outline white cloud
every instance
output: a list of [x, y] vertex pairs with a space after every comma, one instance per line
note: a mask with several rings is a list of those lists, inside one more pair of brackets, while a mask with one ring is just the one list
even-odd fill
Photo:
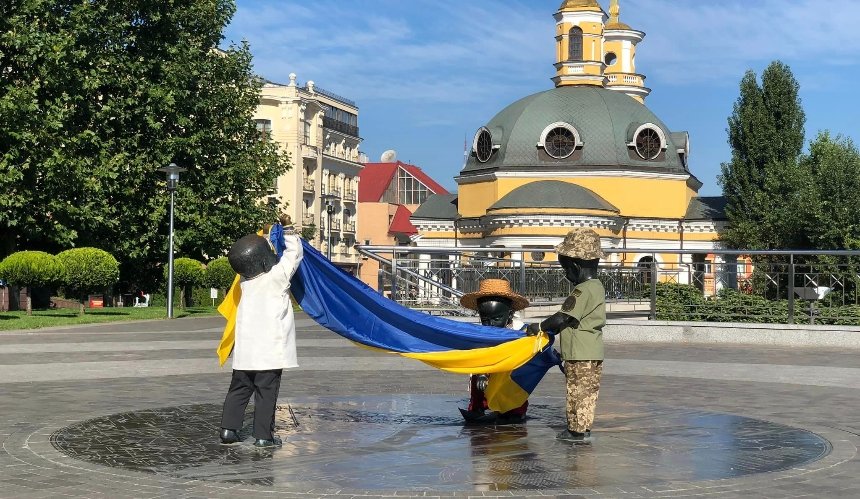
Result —
[[478, 99], [484, 95], [534, 80], [534, 67], [542, 67], [546, 83], [552, 74], [553, 22], [547, 11], [535, 11], [532, 5], [517, 2], [493, 3], [492, 10], [454, 0], [441, 0], [422, 4], [427, 16], [416, 15], [413, 4], [382, 2], [346, 2], [316, 1], [303, 7], [258, 5], [244, 7], [242, 2], [228, 33], [250, 40], [255, 59], [255, 67], [264, 77], [277, 81], [287, 81], [289, 72], [297, 72], [300, 80], [313, 79], [321, 86], [348, 95], [357, 100], [378, 99], [415, 99], [456, 103]]
[[639, 69], [664, 83], [685, 84], [701, 82], [718, 83], [728, 78], [733, 86], [748, 67], [763, 65], [775, 59], [781, 59], [793, 66], [817, 66], [821, 70], [860, 65], [860, 52], [856, 51], [860, 38], [856, 25], [860, 17], [860, 2], [853, 0], [788, 0], [728, 1], [716, 2], [665, 0], [631, 0], [622, 3], [622, 18], [636, 28], [648, 32], [640, 50]]

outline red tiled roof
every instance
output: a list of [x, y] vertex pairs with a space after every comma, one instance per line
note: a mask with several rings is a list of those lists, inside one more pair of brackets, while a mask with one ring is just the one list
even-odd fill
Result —
[[394, 179], [398, 167], [402, 168], [426, 185], [430, 191], [436, 194], [448, 194], [447, 190], [431, 178], [417, 166], [398, 161], [394, 163], [366, 163], [364, 167], [359, 174], [360, 179], [358, 197], [359, 202], [379, 202], [386, 190]]
[[417, 228], [411, 223], [410, 218], [412, 214], [406, 207], [399, 204], [389, 228], [389, 233], [400, 233], [408, 235], [413, 235], [418, 233]]
[[367, 163], [364, 168], [360, 171], [359, 175], [358, 202], [379, 202], [392, 179], [397, 169], [397, 163]]

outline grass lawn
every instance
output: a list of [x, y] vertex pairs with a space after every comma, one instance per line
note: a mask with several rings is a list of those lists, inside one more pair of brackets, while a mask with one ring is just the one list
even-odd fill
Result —
[[[167, 315], [166, 307], [123, 307], [115, 308], [87, 309], [83, 316], [78, 316], [77, 310], [67, 309], [41, 310], [34, 310], [32, 316], [27, 316], [25, 311], [0, 312], [0, 330], [32, 329], [48, 327], [137, 320], [156, 319], [165, 319]], [[177, 307], [173, 309], [176, 318], [212, 315], [218, 313], [214, 307], [191, 307], [181, 310]]]

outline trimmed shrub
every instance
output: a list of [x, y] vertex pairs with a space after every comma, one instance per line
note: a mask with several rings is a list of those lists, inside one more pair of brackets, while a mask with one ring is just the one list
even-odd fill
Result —
[[57, 257], [64, 267], [63, 282], [65, 288], [74, 296], [81, 298], [80, 314], [84, 314], [84, 304], [87, 294], [94, 292], [102, 292], [116, 283], [119, 279], [119, 265], [116, 259], [109, 253], [101, 249], [85, 247], [66, 250], [58, 254]]
[[232, 284], [236, 275], [229, 263], [227, 257], [221, 257], [210, 262], [206, 267], [204, 282], [205, 286], [222, 290], [229, 288]]
[[7, 256], [0, 264], [0, 276], [14, 286], [27, 288], [27, 301], [26, 308], [28, 316], [32, 314], [32, 302], [30, 288], [35, 287], [46, 287], [53, 286], [61, 282], [63, 277], [63, 267], [61, 262], [54, 256], [41, 251], [20, 251]]
[[696, 321], [701, 320], [701, 313], [705, 300], [701, 291], [693, 285], [670, 283], [656, 283], [656, 311], [658, 320], [677, 321]]
[[[174, 271], [173, 276], [174, 284], [180, 289], [180, 308], [184, 309], [186, 302], [186, 297], [191, 294], [186, 292], [189, 288], [201, 285], [203, 281], [205, 273], [205, 267], [203, 263], [197, 260], [189, 258], [179, 258], [174, 261]], [[168, 278], [168, 268], [165, 267], [164, 272], [165, 282]]]

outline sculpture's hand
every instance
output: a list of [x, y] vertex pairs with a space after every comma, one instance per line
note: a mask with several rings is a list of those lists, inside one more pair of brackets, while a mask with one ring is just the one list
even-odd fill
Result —
[[535, 322], [535, 323], [528, 324], [525, 331], [527, 336], [536, 336], [542, 332], [540, 323], [539, 322]]

